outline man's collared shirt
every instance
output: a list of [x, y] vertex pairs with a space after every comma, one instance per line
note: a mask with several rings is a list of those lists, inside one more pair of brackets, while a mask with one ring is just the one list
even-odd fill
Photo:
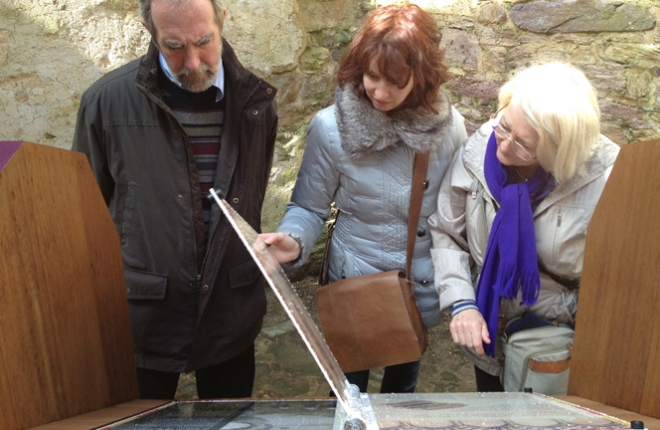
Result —
[[[216, 98], [216, 102], [219, 102], [224, 96], [224, 86], [225, 82], [224, 75], [224, 68], [222, 58], [220, 58], [220, 63], [219, 72], [215, 80], [212, 85], [216, 87], [218, 90]], [[168, 79], [174, 83], [181, 88], [181, 84], [176, 77], [169, 67], [162, 54], [159, 51], [159, 62], [161, 67]]]

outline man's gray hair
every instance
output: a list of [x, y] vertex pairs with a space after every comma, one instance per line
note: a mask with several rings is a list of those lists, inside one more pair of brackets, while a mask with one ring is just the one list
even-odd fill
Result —
[[[150, 34], [155, 38], [155, 29], [151, 12], [151, 8], [152, 0], [138, 0], [139, 10], [141, 18], [143, 19]], [[221, 31], [223, 25], [222, 18], [222, 14], [224, 7], [221, 0], [210, 0], [214, 9], [215, 18]], [[159, 1], [164, 1], [173, 4], [185, 5], [190, 0], [156, 0]]]

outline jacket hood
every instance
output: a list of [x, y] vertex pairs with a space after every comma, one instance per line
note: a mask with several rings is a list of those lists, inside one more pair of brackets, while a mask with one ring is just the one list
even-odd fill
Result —
[[399, 144], [406, 146], [416, 152], [425, 153], [433, 152], [443, 144], [443, 135], [447, 133], [452, 123], [451, 105], [449, 99], [443, 92], [439, 92], [434, 105], [439, 114], [435, 114], [423, 108], [407, 109], [396, 112], [389, 116], [374, 108], [367, 98], [358, 98], [351, 87], [342, 88], [338, 87], [335, 91], [335, 113], [342, 147], [348, 156], [355, 159], [376, 151], [381, 151]]

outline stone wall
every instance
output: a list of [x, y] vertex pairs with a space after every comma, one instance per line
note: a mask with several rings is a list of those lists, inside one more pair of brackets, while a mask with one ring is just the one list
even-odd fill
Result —
[[[660, 17], [660, 3], [656, 0], [565, 0], [547, 1], [485, 0], [418, 0], [436, 19], [442, 30], [447, 61], [456, 78], [446, 86], [458, 110], [465, 116], [472, 131], [494, 111], [498, 89], [516, 69], [535, 63], [551, 60], [569, 61], [585, 71], [597, 88], [602, 102], [603, 132], [619, 144], [660, 137], [660, 33], [657, 22]], [[0, 140], [23, 139], [69, 149], [81, 93], [104, 73], [142, 55], [150, 38], [138, 21], [136, 0], [0, 0]], [[384, 2], [363, 0], [226, 0], [228, 14], [224, 33], [246, 66], [279, 87], [280, 133], [264, 218], [264, 230], [274, 230], [286, 205], [303, 149], [305, 127], [315, 112], [331, 103], [338, 60], [367, 12]]]

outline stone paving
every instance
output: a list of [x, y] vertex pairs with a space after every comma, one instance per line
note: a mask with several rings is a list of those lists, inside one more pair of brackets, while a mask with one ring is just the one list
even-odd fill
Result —
[[[253, 398], [271, 398], [298, 397], [307, 398], [326, 397], [331, 390], [295, 328], [272, 292], [268, 290], [268, 310], [261, 333], [256, 342], [256, 354], [257, 360], [256, 377]], [[448, 331], [448, 321], [429, 331], [429, 348], [424, 355], [422, 361], [417, 392], [469, 392], [475, 390], [473, 367], [462, 355], [452, 341]], [[313, 293], [317, 286], [314, 278], [307, 278], [293, 285], [313, 318], [317, 321], [313, 298]], [[193, 374], [181, 376], [177, 398], [182, 399], [197, 398]], [[382, 378], [382, 369], [372, 370], [369, 386], [369, 392], [378, 392]]]

